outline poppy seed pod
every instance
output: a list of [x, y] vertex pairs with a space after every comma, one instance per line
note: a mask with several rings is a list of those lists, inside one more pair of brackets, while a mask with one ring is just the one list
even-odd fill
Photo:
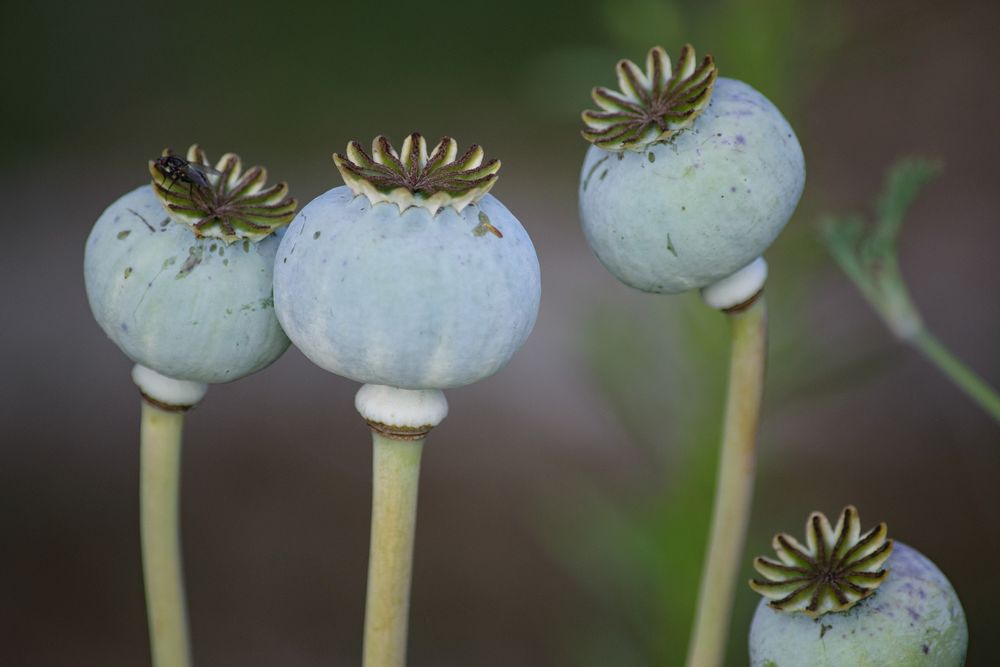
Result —
[[278, 250], [275, 272], [275, 304], [279, 319], [291, 339], [317, 366], [359, 382], [409, 389], [443, 389], [466, 385], [491, 375], [506, 364], [525, 341], [535, 322], [540, 298], [539, 266], [531, 240], [517, 219], [498, 199], [486, 193], [495, 182], [499, 161], [483, 161], [483, 151], [475, 145], [459, 158], [455, 141], [445, 137], [429, 153], [423, 136], [409, 135], [398, 153], [383, 136], [375, 139], [371, 157], [354, 141], [343, 155], [334, 155], [335, 162], [347, 185], [330, 190], [306, 205], [293, 221]]
[[961, 667], [965, 661], [968, 639], [966, 620], [960, 601], [946, 577], [929, 559], [905, 544], [887, 539], [884, 523], [862, 534], [856, 509], [847, 506], [835, 527], [821, 513], [813, 513], [807, 524], [805, 545], [782, 533], [773, 539], [779, 560], [757, 558], [753, 564], [763, 578], [751, 581], [751, 587], [765, 597], [757, 608], [749, 635], [750, 663], [754, 667], [846, 667], [894, 665], [902, 667], [933, 665], [937, 667]]
[[212, 168], [199, 147], [192, 146], [185, 161], [169, 154], [149, 164], [153, 182], [122, 196], [100, 216], [86, 243], [84, 267], [86, 289], [91, 309], [101, 328], [131, 360], [168, 378], [204, 383], [230, 382], [261, 369], [276, 360], [290, 345], [274, 314], [272, 291], [273, 264], [280, 238], [272, 233], [290, 220], [296, 206], [283, 183], [264, 189], [265, 172], [258, 166], [243, 172], [238, 156], [227, 154]]
[[647, 292], [674, 293], [708, 286], [750, 264], [770, 246], [792, 215], [803, 191], [805, 175], [803, 152], [792, 129], [777, 108], [755, 89], [740, 81], [717, 77], [714, 60], [707, 55], [699, 66], [689, 44], [683, 48], [674, 69], [662, 47], [649, 50], [645, 73], [627, 59], [618, 63], [620, 92], [596, 87], [592, 95], [601, 110], [583, 112], [584, 137], [591, 142], [580, 174], [579, 203], [583, 230], [594, 253], [611, 273], [628, 285]]

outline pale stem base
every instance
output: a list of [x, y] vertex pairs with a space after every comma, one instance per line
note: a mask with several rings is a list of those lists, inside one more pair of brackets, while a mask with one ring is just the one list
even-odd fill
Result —
[[407, 628], [417, 507], [419, 473], [423, 439], [404, 440], [387, 437], [373, 430], [373, 493], [371, 537], [366, 606], [363, 667], [402, 667], [406, 661]]
[[191, 664], [178, 518], [182, 431], [184, 416], [183, 412], [163, 410], [143, 400], [141, 422], [140, 503], [142, 555], [152, 659], [153, 667], [186, 667]]
[[723, 664], [726, 649], [733, 602], [742, 561], [751, 507], [756, 463], [756, 440], [763, 389], [767, 350], [767, 318], [764, 298], [761, 294], [749, 308], [728, 314], [732, 331], [729, 381], [712, 522], [707, 554], [701, 582], [698, 605], [688, 653], [687, 667], [716, 667]]

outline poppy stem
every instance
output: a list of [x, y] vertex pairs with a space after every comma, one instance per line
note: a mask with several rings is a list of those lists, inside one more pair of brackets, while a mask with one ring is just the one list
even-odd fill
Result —
[[187, 667], [191, 662], [178, 516], [182, 434], [184, 412], [162, 409], [143, 399], [142, 406], [140, 446], [140, 501], [142, 558], [152, 661], [153, 667]]
[[140, 526], [143, 569], [152, 661], [153, 667], [188, 667], [191, 663], [190, 647], [179, 528], [179, 504], [182, 434], [185, 412], [203, 398], [207, 390], [207, 384], [170, 378], [142, 365], [135, 365], [131, 375], [142, 396], [140, 436]]
[[756, 461], [756, 443], [767, 354], [767, 312], [764, 297], [760, 293], [753, 302], [736, 310], [726, 311], [731, 327], [731, 352], [728, 388], [710, 539], [701, 581], [697, 610], [688, 653], [687, 667], [716, 667], [723, 664], [738, 576], [740, 571], [751, 510]]
[[419, 474], [423, 444], [427, 434], [445, 418], [448, 408], [443, 392], [429, 389], [412, 390], [366, 383], [356, 395], [355, 406], [371, 428], [373, 441], [373, 479], [370, 550], [365, 617], [363, 667], [403, 667], [406, 663], [408, 620], [416, 523]]
[[373, 430], [373, 493], [371, 534], [364, 641], [363, 667], [402, 667], [406, 662], [408, 617], [416, 523], [418, 486], [423, 439], [413, 440], [394, 439]]

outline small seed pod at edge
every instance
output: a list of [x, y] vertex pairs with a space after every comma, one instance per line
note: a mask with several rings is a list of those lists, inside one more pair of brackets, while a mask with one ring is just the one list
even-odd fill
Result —
[[857, 509], [847, 506], [834, 527], [822, 513], [814, 512], [806, 523], [806, 540], [804, 544], [787, 534], [776, 535], [773, 544], [779, 559], [758, 558], [753, 562], [761, 577], [750, 582], [751, 588], [764, 596], [756, 611], [749, 635], [750, 658], [752, 667], [846, 667], [894, 665], [900, 667], [959, 667], [964, 664], [968, 640], [966, 620], [960, 601], [946, 577], [929, 559], [905, 544], [888, 539], [884, 522], [862, 534]]

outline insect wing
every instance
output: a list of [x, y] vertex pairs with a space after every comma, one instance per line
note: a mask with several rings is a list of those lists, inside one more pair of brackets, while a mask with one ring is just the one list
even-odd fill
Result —
[[222, 175], [219, 171], [207, 165], [195, 163], [187, 163], [185, 171], [186, 179], [192, 183], [202, 187], [208, 188], [212, 187], [210, 177], [214, 176], [217, 177]]

